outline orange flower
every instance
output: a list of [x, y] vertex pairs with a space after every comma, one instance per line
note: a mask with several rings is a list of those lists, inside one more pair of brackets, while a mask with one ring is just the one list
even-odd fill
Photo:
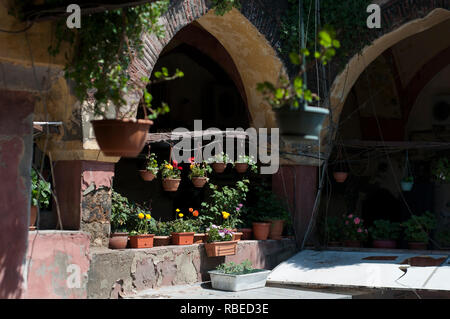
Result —
[[198, 217], [199, 213], [196, 209], [193, 213], [194, 218], [195, 217]]
[[189, 208], [189, 212], [193, 213], [191, 212], [193, 212], [193, 208]]

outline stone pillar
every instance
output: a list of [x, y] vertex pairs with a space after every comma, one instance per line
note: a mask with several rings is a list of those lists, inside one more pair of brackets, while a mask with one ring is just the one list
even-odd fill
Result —
[[[107, 246], [110, 229], [111, 193], [112, 178], [114, 175], [114, 164], [103, 162], [79, 160], [74, 160], [70, 161], [58, 161], [54, 163], [54, 169], [56, 188], [56, 193], [59, 205], [62, 229], [67, 230], [81, 230], [91, 234], [91, 244], [94, 246]], [[56, 214], [56, 205], [52, 205]]]
[[22, 91], [8, 91], [0, 90], [0, 214], [1, 218], [0, 227], [0, 298], [18, 298], [23, 292], [23, 269], [27, 247], [30, 210], [32, 144], [32, 127], [34, 103], [32, 94]]
[[296, 242], [299, 247], [301, 246], [302, 242], [310, 221], [317, 191], [318, 179], [317, 166], [295, 165], [282, 165], [277, 173], [272, 176], [272, 190], [279, 198], [283, 199], [287, 198], [290, 210], [293, 214], [293, 225], [296, 236]]

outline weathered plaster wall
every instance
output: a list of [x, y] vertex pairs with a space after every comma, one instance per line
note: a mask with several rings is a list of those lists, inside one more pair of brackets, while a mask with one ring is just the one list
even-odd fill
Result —
[[32, 144], [33, 96], [25, 92], [0, 90], [0, 215], [2, 219], [0, 223], [0, 298], [15, 298], [19, 297], [23, 288], [22, 267], [24, 263], [27, 246], [27, 234], [29, 222], [31, 194], [30, 173], [32, 154]]
[[188, 284], [210, 280], [207, 272], [222, 263], [231, 261], [239, 263], [247, 259], [253, 262], [254, 267], [270, 269], [292, 256], [296, 251], [294, 241], [287, 239], [277, 241], [272, 240], [262, 241], [239, 241], [237, 255], [222, 257], [207, 257], [203, 244], [198, 244], [186, 246], [171, 246], [155, 247], [150, 249], [100, 250], [92, 250], [91, 254], [92, 258], [89, 272], [88, 293], [88, 298], [117, 298], [122, 294], [132, 294], [138, 291], [164, 286]]
[[[21, 297], [27, 299], [82, 299], [87, 297], [87, 284], [88, 280], [87, 276], [90, 264], [89, 247], [89, 234], [81, 232], [43, 231], [31, 231], [28, 236], [29, 248], [27, 252], [27, 262], [26, 266], [27, 288]], [[79, 287], [76, 286], [79, 281]]]

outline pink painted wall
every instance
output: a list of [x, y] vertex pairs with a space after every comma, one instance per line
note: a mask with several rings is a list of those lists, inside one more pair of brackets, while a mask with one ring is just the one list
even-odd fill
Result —
[[[27, 286], [21, 297], [27, 299], [79, 299], [87, 297], [87, 277], [90, 263], [89, 252], [89, 234], [81, 232], [61, 231], [33, 231], [29, 233], [28, 239], [29, 245], [27, 253], [26, 277], [27, 281]], [[79, 281], [79, 287], [76, 286]]]
[[294, 213], [294, 228], [297, 236], [296, 241], [298, 245], [301, 245], [310, 220], [317, 192], [318, 180], [318, 174], [317, 167], [313, 166], [295, 165], [291, 165], [287, 166], [281, 166], [278, 172], [272, 176], [272, 190], [279, 198], [283, 199], [287, 198], [291, 209]]
[[22, 275], [22, 267], [24, 263], [27, 244], [27, 237], [29, 221], [31, 185], [30, 177], [31, 171], [32, 145], [32, 127], [34, 103], [32, 94], [25, 92], [0, 90], [0, 215], [1, 219], [0, 224], [0, 298], [18, 298], [21, 293], [23, 280]]

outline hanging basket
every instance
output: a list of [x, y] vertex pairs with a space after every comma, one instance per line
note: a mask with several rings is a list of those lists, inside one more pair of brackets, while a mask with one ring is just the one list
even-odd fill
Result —
[[333, 176], [335, 179], [337, 183], [344, 183], [348, 176], [348, 172], [335, 172], [334, 171]]
[[235, 163], [235, 167], [237, 172], [240, 173], [245, 173], [247, 170], [249, 165], [246, 163]]
[[329, 113], [328, 109], [318, 107], [300, 106], [298, 109], [294, 110], [285, 107], [275, 110], [275, 114], [278, 125], [279, 126], [281, 135], [297, 137], [300, 137], [307, 140], [319, 140], [320, 132], [322, 128], [322, 124]]
[[218, 242], [206, 243], [205, 246], [206, 252], [208, 257], [213, 257], [224, 256], [235, 255], [237, 251], [237, 242], [238, 241], [235, 240], [231, 241], [226, 241]]
[[123, 119], [119, 120], [95, 120], [91, 121], [97, 142], [101, 150], [105, 156], [128, 157], [137, 157], [144, 147], [148, 132], [150, 127], [154, 122], [150, 120], [140, 119], [134, 121], [131, 119]]
[[408, 192], [412, 190], [414, 183], [414, 182], [401, 181], [401, 187], [402, 191]]
[[162, 180], [162, 185], [164, 190], [170, 192], [175, 192], [177, 191], [181, 181], [181, 179], [175, 179], [167, 178]]
[[141, 178], [145, 181], [150, 181], [154, 180], [156, 176], [150, 171], [145, 170], [141, 170], [139, 171]]
[[192, 182], [194, 186], [194, 187], [199, 188], [203, 188], [205, 184], [206, 184], [208, 180], [207, 177], [194, 177], [192, 178]]
[[225, 163], [212, 163], [211, 165], [213, 169], [216, 173], [223, 173], [225, 170], [227, 166], [227, 164]]

